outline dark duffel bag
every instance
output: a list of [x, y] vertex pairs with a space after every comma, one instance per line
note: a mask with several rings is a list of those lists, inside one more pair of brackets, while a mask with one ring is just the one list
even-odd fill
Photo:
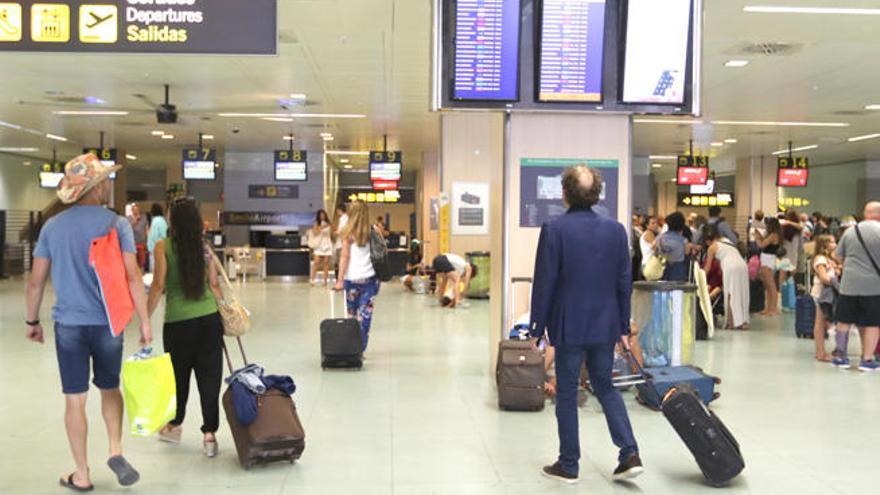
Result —
[[763, 285], [759, 280], [750, 281], [750, 300], [749, 309], [750, 313], [759, 313], [765, 309], [765, 293]]
[[[294, 462], [300, 458], [305, 448], [305, 434], [294, 403], [291, 397], [279, 390], [271, 389], [256, 397], [257, 411], [256, 421], [246, 426], [240, 423], [236, 414], [232, 394], [232, 387], [228, 387], [222, 398], [222, 403], [233, 438], [241, 466], [245, 469], [249, 469], [253, 466], [279, 461]], [[225, 346], [224, 350], [229, 368], [232, 373], [232, 364]], [[248, 363], [239, 337], [238, 342], [245, 364]]]
[[739, 444], [723, 423], [703, 402], [693, 387], [685, 383], [670, 389], [663, 401], [661, 410], [693, 455], [704, 476], [709, 483], [717, 487], [725, 485], [742, 471], [745, 466]]
[[542, 352], [536, 348], [530, 340], [502, 340], [499, 344], [496, 372], [496, 381], [498, 393], [498, 405], [502, 410], [525, 411], [541, 411], [545, 405], [544, 386], [545, 382], [544, 357]]

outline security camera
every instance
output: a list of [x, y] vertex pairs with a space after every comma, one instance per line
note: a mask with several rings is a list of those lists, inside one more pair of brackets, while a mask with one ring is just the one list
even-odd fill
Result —
[[232, 130], [232, 131], [234, 134], [238, 134], [240, 132], [240, 128], [236, 127], [235, 126]]

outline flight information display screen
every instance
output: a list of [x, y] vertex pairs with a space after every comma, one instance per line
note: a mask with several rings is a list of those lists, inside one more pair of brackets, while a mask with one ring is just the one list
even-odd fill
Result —
[[629, 0], [627, 9], [623, 95], [622, 100], [626, 103], [666, 104], [685, 104], [685, 87], [690, 31], [691, 0]]
[[602, 71], [603, 63], [605, 16], [605, 0], [543, 0], [541, 14], [540, 29], [540, 56], [538, 101], [547, 102], [602, 102]]
[[186, 180], [215, 180], [215, 162], [211, 161], [183, 161], [183, 178]]
[[457, 0], [455, 14], [453, 89], [453, 100], [474, 100], [517, 101], [518, 96], [519, 35], [520, 25], [520, 0]]

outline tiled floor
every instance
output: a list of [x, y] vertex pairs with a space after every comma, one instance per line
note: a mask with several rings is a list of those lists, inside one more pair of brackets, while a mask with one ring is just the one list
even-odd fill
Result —
[[[237, 465], [228, 428], [224, 423], [220, 430], [221, 457], [209, 461], [200, 454], [198, 406], [193, 403], [182, 446], [161, 445], [154, 439], [126, 437], [127, 454], [143, 475], [131, 493], [174, 495], [238, 493], [261, 494], [455, 494], [610, 493], [683, 494], [708, 492], [694, 461], [661, 415], [638, 406], [630, 394], [626, 398], [648, 472], [633, 485], [618, 485], [608, 481], [617, 457], [594, 399], [581, 413], [584, 455], [578, 487], [561, 486], [538, 475], [539, 468], [554, 459], [557, 447], [552, 406], [539, 413], [503, 413], [496, 409], [494, 387], [487, 360], [487, 303], [474, 300], [469, 309], [440, 310], [427, 297], [405, 294], [395, 284], [385, 286], [378, 300], [368, 359], [363, 372], [322, 372], [319, 365], [318, 325], [329, 314], [330, 296], [322, 289], [272, 282], [249, 284], [243, 297], [254, 314], [254, 331], [245, 339], [249, 356], [273, 372], [293, 375], [299, 388], [295, 397], [307, 433], [306, 450], [298, 465], [281, 464], [245, 472]], [[880, 377], [835, 370], [812, 361], [812, 342], [795, 339], [790, 315], [780, 320], [756, 320], [752, 332], [721, 332], [712, 342], [698, 343], [697, 364], [723, 378], [721, 399], [713, 406], [741, 442], [748, 467], [727, 492], [762, 494], [850, 494], [877, 486], [875, 447], [879, 441]], [[37, 346], [23, 338], [23, 282], [17, 280], [0, 282], [0, 450], [0, 494], [58, 493], [57, 476], [71, 467], [63, 424], [63, 407], [53, 345]], [[104, 464], [106, 444], [95, 394], [90, 401], [92, 478], [101, 492], [126, 491], [115, 486]], [[127, 338], [126, 353], [137, 350], [134, 333]]]

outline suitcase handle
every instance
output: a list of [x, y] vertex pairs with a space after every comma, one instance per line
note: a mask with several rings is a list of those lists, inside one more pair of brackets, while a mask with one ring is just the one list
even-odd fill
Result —
[[[501, 340], [506, 340], [508, 337], [508, 333], [513, 326], [514, 322], [516, 319], [515, 312], [516, 308], [515, 285], [521, 283], [532, 284], [534, 280], [530, 277], [511, 277], [509, 296], [510, 311], [507, 316], [508, 320], [502, 327], [501, 336]], [[529, 302], [528, 306], [531, 310], [531, 301], [529, 297]], [[531, 336], [539, 338], [542, 336]]]
[[[230, 374], [234, 372], [232, 361], [230, 355], [226, 346], [225, 339], [223, 339], [223, 349], [224, 353], [227, 363]], [[244, 350], [242, 342], [240, 337], [235, 337], [245, 366], [249, 364]]]

